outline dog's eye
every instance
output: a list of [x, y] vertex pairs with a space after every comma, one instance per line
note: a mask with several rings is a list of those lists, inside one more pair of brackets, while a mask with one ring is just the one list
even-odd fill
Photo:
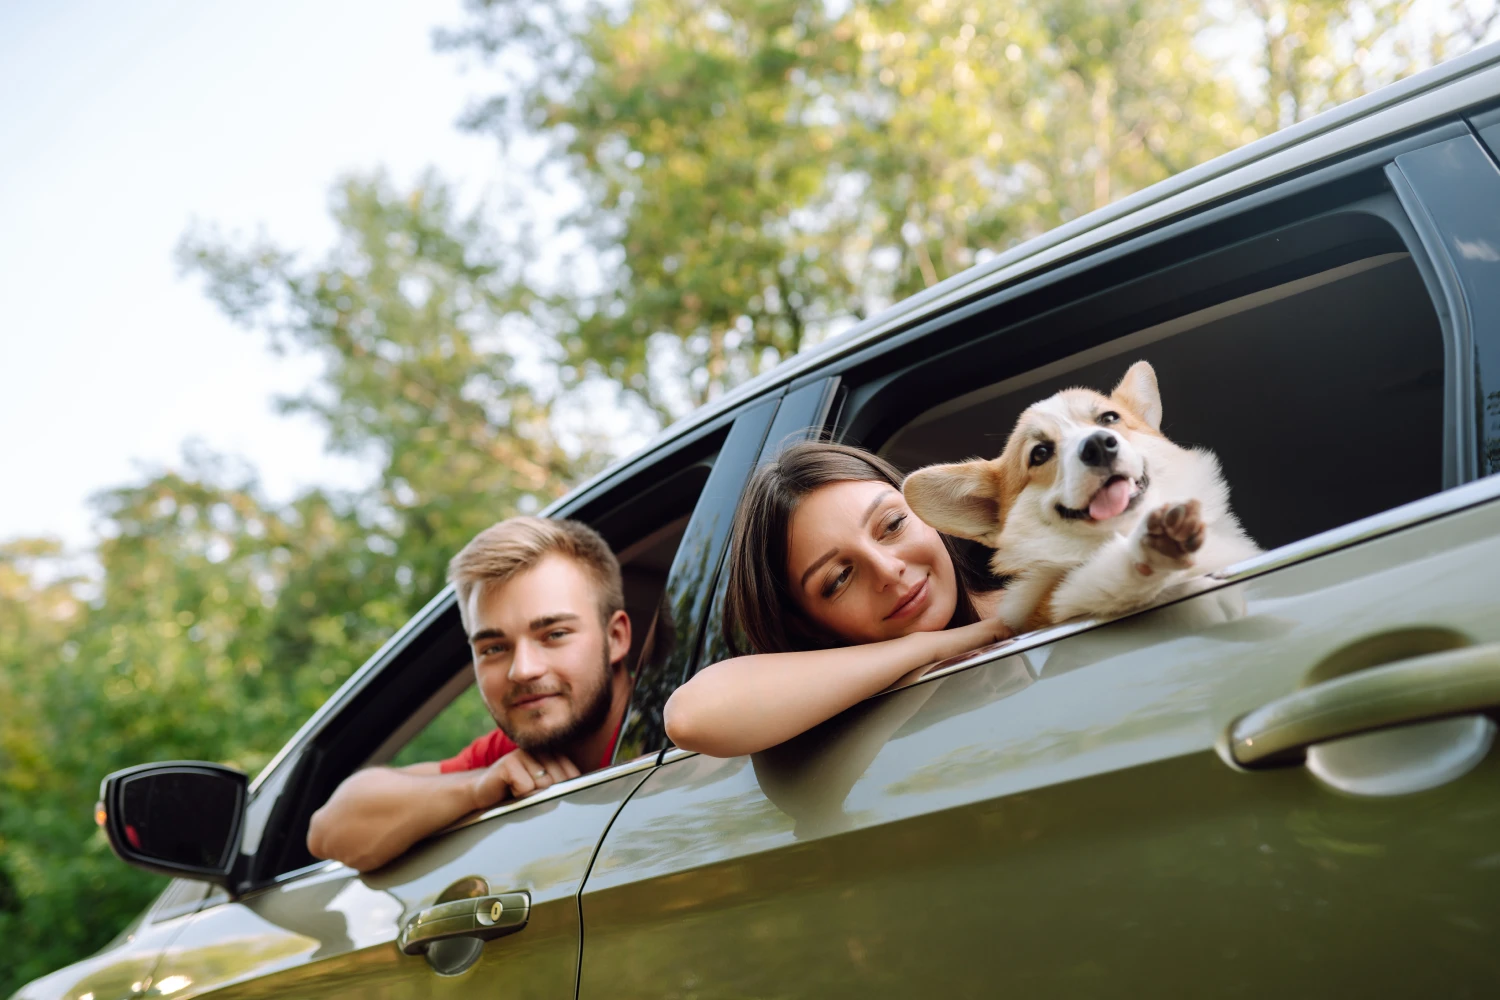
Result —
[[1053, 453], [1053, 447], [1051, 444], [1041, 443], [1032, 448], [1029, 458], [1029, 465], [1033, 467], [1043, 464], [1051, 458]]
[[1112, 411], [1105, 411], [1096, 418], [1098, 423], [1102, 425], [1108, 425], [1118, 423], [1120, 419], [1120, 415], [1116, 412]]

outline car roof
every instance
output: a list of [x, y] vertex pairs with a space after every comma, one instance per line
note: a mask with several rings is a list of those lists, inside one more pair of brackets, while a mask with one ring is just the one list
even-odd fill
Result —
[[582, 483], [542, 512], [545, 516], [588, 489], [755, 396], [777, 389], [837, 358], [863, 348], [932, 317], [957, 304], [1016, 283], [1062, 261], [1186, 214], [1204, 205], [1337, 158], [1388, 137], [1448, 118], [1500, 94], [1500, 42], [1496, 42], [1353, 100], [1184, 171], [1022, 243], [891, 306], [814, 347], [788, 359], [674, 422], [641, 448]]

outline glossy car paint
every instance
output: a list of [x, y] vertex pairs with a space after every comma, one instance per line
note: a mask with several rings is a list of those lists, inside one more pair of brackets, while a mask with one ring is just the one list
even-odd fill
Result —
[[[1480, 996], [1500, 984], [1500, 798], [1500, 762], [1486, 752], [1492, 724], [1441, 723], [1351, 739], [1320, 764], [1249, 773], [1230, 766], [1220, 750], [1235, 719], [1308, 683], [1423, 652], [1500, 640], [1493, 599], [1500, 580], [1500, 501], [1493, 502], [884, 695], [774, 751], [726, 761], [691, 755], [667, 762], [650, 777], [612, 825], [583, 893], [588, 946], [579, 996], [911, 996], [1046, 995]], [[1329, 785], [1351, 776], [1380, 777], [1386, 767], [1433, 787], [1403, 795], [1353, 796]]]
[[[170, 984], [173, 997], [319, 996], [446, 997], [492, 996], [501, 982], [508, 997], [536, 1000], [571, 1000], [575, 993], [580, 937], [576, 896], [598, 840], [620, 806], [647, 773], [624, 766], [617, 777], [534, 803], [522, 802], [450, 834], [430, 839], [390, 866], [362, 876], [337, 863], [233, 902], [222, 902], [199, 913], [164, 953], [153, 979], [158, 989]], [[459, 976], [438, 976], [425, 957], [402, 955], [393, 942], [402, 926], [452, 884], [475, 874], [487, 880], [491, 892], [531, 891], [531, 918], [521, 931], [486, 943], [475, 966]]]
[[[160, 953], [193, 918], [189, 915], [160, 917], [149, 911], [133, 926], [128, 928], [113, 942], [95, 955], [33, 981], [13, 995], [13, 1000], [52, 1000], [57, 997], [75, 1000], [122, 1000], [139, 995], [148, 985]], [[175, 883], [163, 895], [164, 900], [179, 883]]]

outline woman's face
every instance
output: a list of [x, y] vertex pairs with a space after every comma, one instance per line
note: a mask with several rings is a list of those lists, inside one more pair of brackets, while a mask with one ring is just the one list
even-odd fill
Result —
[[917, 631], [936, 631], [946, 627], [956, 608], [957, 594], [954, 566], [937, 532], [911, 513], [900, 491], [883, 482], [849, 481], [822, 486], [804, 498], [791, 518], [788, 557], [789, 587], [804, 612], [817, 623], [853, 644], [893, 638]]

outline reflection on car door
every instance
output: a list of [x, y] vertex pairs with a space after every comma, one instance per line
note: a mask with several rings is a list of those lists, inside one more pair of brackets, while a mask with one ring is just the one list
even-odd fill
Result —
[[1489, 479], [1372, 518], [1386, 534], [1355, 544], [1371, 524], [1342, 529], [1343, 545], [1312, 541], [1215, 591], [1095, 628], [1065, 627], [1052, 642], [1016, 641], [987, 661], [875, 699], [773, 752], [726, 760], [671, 752], [612, 824], [581, 897], [587, 945], [580, 997], [663, 996], [928, 996], [1481, 995], [1500, 983], [1500, 764], [1488, 750], [1494, 724], [1478, 715], [1376, 732], [1316, 748], [1306, 765], [1242, 772], [1222, 757], [1224, 734], [1245, 714], [1340, 675], [1465, 647], [1500, 670], [1500, 617], [1495, 616], [1500, 546], [1500, 482]]
[[160, 953], [188, 925], [210, 888], [206, 883], [174, 879], [135, 923], [125, 928], [115, 940], [95, 954], [29, 983], [15, 994], [14, 1000], [66, 997], [93, 1000], [122, 1000], [139, 995], [149, 984]]
[[[328, 997], [379, 995], [384, 997], [483, 996], [569, 1000], [574, 996], [580, 939], [576, 893], [604, 829], [653, 763], [649, 758], [587, 777], [588, 785], [506, 806], [491, 818], [422, 843], [392, 865], [362, 876], [337, 863], [201, 912], [166, 952], [153, 980], [156, 991], [177, 996], [287, 995]], [[395, 943], [401, 930], [451, 888], [472, 895], [476, 875], [490, 894], [530, 893], [530, 913], [523, 929], [483, 944], [477, 963], [462, 976], [441, 977], [424, 956], [403, 954]]]

